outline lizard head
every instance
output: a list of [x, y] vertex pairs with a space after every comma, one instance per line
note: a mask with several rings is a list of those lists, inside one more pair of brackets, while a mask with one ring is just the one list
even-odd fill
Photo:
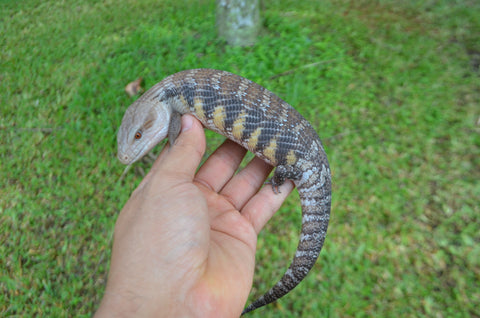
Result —
[[122, 120], [117, 136], [118, 151], [117, 156], [121, 163], [129, 165], [137, 161], [149, 152], [152, 148], [166, 137], [168, 133], [171, 111], [170, 107], [157, 100], [146, 100], [141, 98], [128, 108]]

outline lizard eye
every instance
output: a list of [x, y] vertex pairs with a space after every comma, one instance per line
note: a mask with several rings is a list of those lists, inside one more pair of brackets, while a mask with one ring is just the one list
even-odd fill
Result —
[[142, 135], [142, 134], [141, 130], [140, 130], [136, 132], [134, 138], [137, 140], [141, 139]]

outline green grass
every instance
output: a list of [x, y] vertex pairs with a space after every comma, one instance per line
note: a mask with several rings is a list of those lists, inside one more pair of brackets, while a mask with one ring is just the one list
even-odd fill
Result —
[[[214, 1], [31, 1], [2, 1], [0, 18], [0, 196], [0, 316], [90, 316], [100, 302], [108, 269], [113, 228], [117, 214], [142, 176], [131, 171], [122, 182], [117, 182], [124, 168], [116, 159], [116, 132], [125, 109], [132, 101], [122, 90], [127, 83], [143, 75], [148, 88], [166, 76], [182, 69], [206, 67], [228, 70], [257, 81], [292, 104], [313, 123], [325, 143], [332, 169], [334, 191], [331, 223], [325, 247], [312, 273], [297, 289], [277, 303], [252, 313], [250, 317], [480, 317], [480, 78], [480, 6], [477, 1], [347, 1], [281, 0], [264, 2], [264, 28], [256, 46], [232, 49], [216, 38]], [[255, 298], [268, 289], [282, 274], [293, 255], [298, 236], [300, 213], [298, 198], [292, 195], [262, 233], [258, 243], [256, 275], [251, 296]], [[221, 139], [210, 133], [213, 146]]]

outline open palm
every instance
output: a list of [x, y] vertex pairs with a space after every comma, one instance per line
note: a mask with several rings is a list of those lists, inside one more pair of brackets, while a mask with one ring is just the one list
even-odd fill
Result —
[[276, 211], [293, 188], [293, 183], [287, 182], [282, 188], [280, 194], [274, 194], [270, 187], [261, 188], [272, 168], [256, 157], [242, 171], [235, 173], [246, 151], [231, 141], [227, 141], [214, 152], [195, 174], [205, 149], [205, 137], [200, 123], [191, 116], [184, 116], [182, 124], [183, 130], [173, 147], [166, 147], [156, 161], [151, 170], [135, 191], [119, 215], [115, 228], [111, 267], [105, 295], [98, 311], [97, 316], [119, 313], [142, 316], [171, 317], [239, 317], [246, 302], [253, 278], [257, 234]]

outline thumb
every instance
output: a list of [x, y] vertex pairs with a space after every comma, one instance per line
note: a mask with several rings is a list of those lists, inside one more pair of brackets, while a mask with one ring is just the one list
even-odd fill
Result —
[[192, 180], [204, 154], [206, 146], [205, 135], [202, 125], [196, 118], [191, 115], [186, 114], [181, 117], [182, 123], [181, 131], [174, 144], [170, 146], [168, 150], [163, 153], [160, 159], [155, 162], [153, 170], [157, 170], [157, 165], [159, 171], [161, 171], [160, 175], [167, 173], [171, 175], [172, 173], [178, 175], [180, 177], [187, 177], [190, 181]]

